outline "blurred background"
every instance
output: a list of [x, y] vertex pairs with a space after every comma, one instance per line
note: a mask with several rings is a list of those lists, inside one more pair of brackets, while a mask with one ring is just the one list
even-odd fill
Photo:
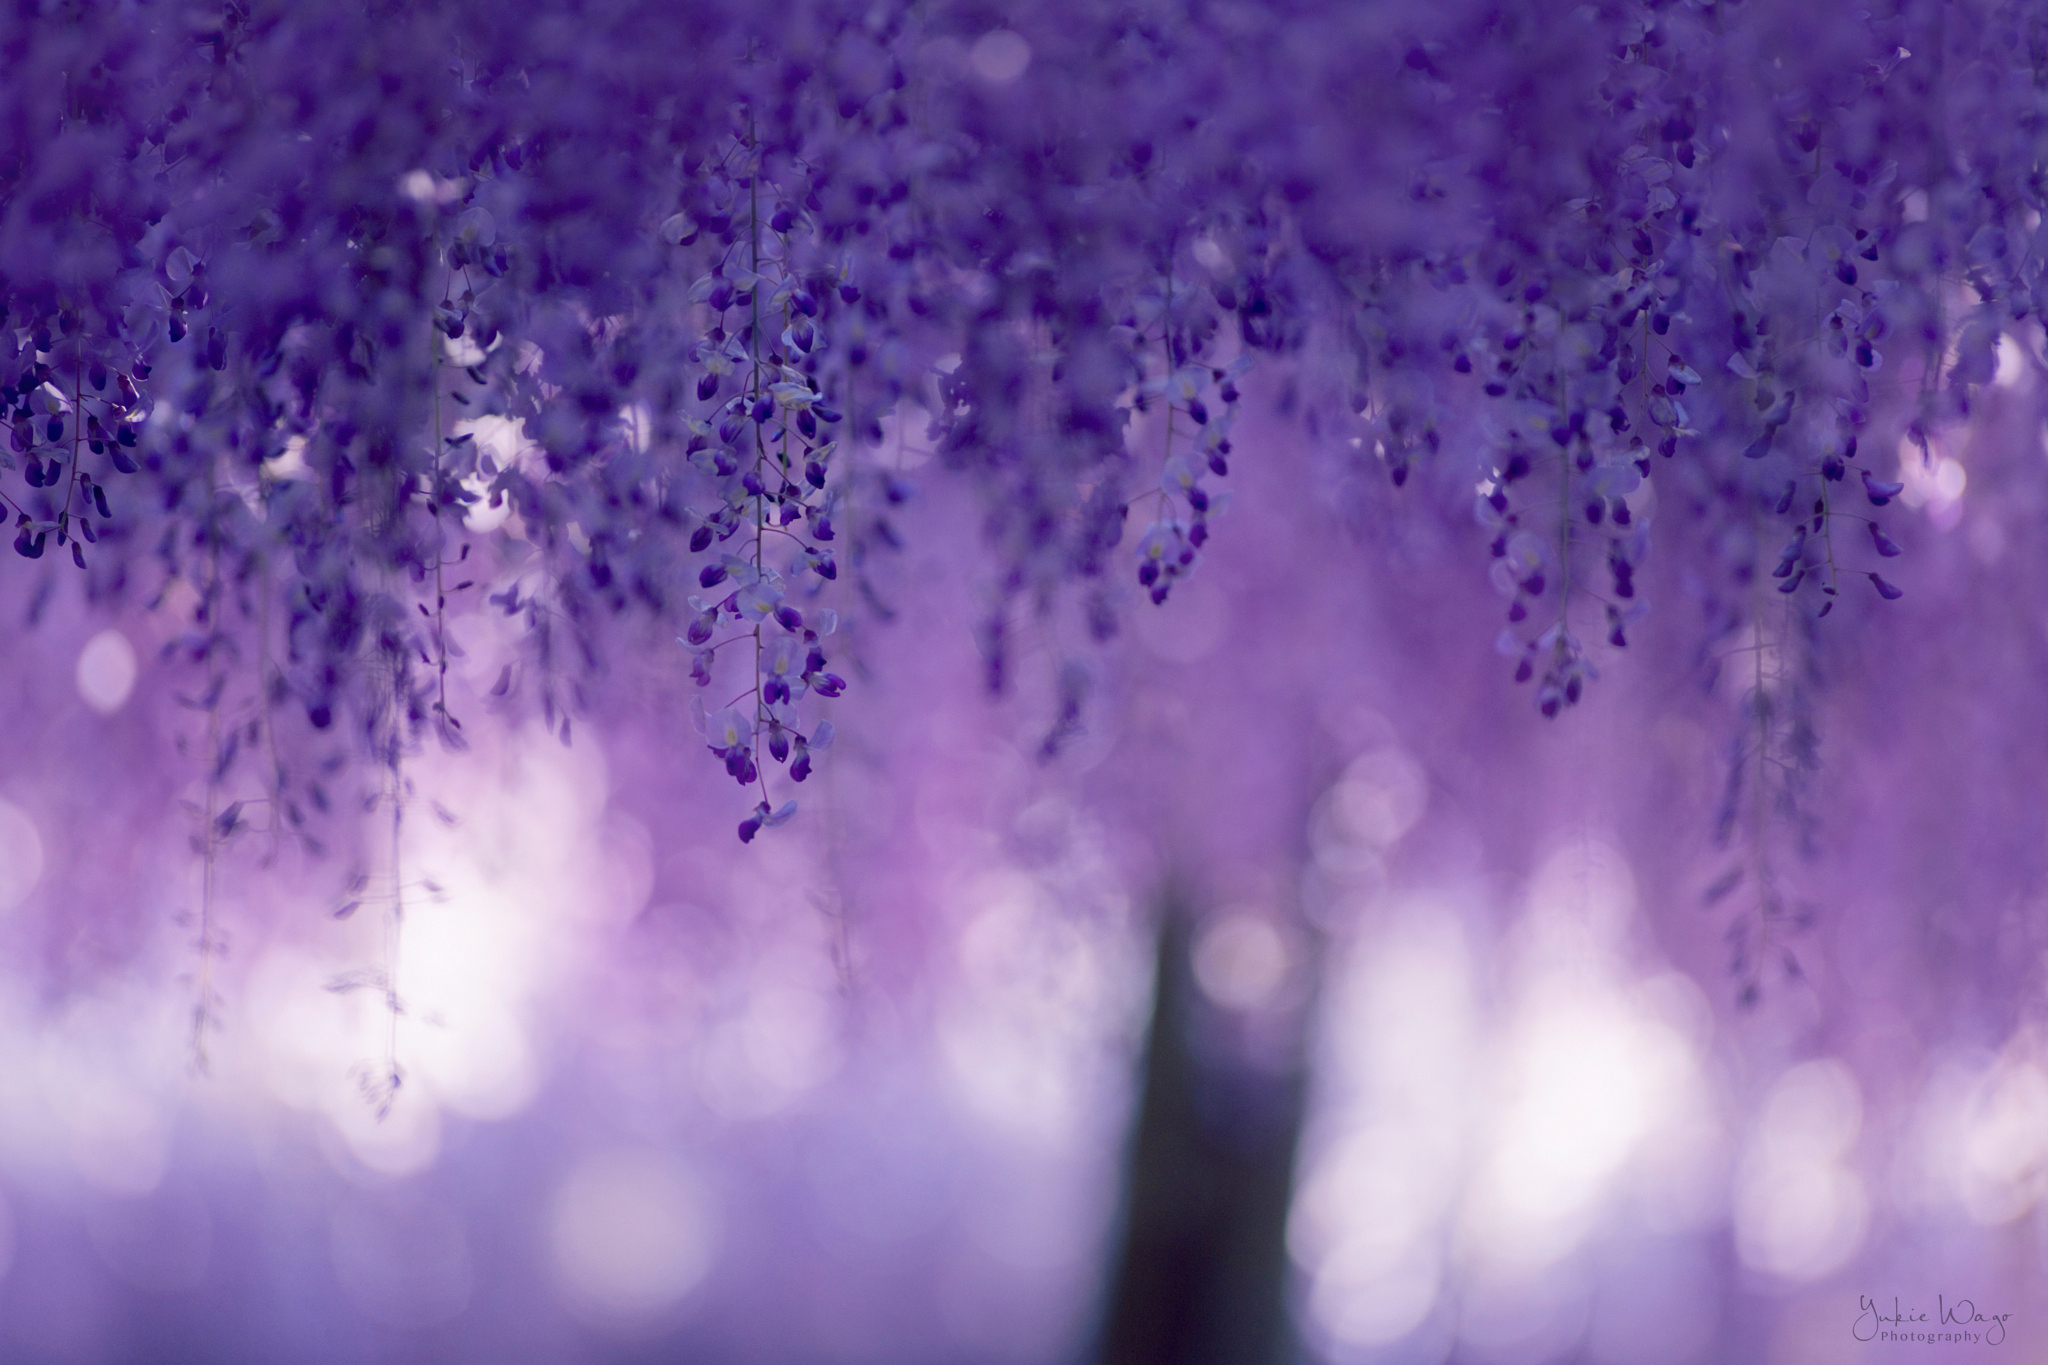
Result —
[[[1066, 756], [1039, 761], [1059, 642], [1024, 640], [1014, 695], [991, 701], [977, 684], [971, 509], [934, 485], [880, 587], [920, 599], [918, 625], [850, 627], [861, 671], [800, 819], [743, 847], [731, 834], [742, 808], [694, 752], [683, 672], [656, 643], [566, 744], [539, 725], [473, 723], [473, 752], [416, 754], [396, 850], [378, 836], [315, 858], [242, 839], [215, 868], [219, 962], [194, 949], [200, 877], [182, 810], [206, 785], [178, 748], [197, 722], [159, 648], [177, 632], [176, 607], [109, 620], [60, 603], [23, 642], [46, 666], [12, 675], [11, 713], [52, 719], [10, 739], [0, 820], [0, 1360], [23, 1361], [1159, 1362], [1837, 1363], [2046, 1355], [2048, 1080], [2040, 1013], [2038, 722], [1981, 718], [2024, 690], [2042, 644], [1984, 595], [2001, 507], [1972, 499], [2036, 441], [1950, 452], [1969, 482], [1921, 496], [1923, 585], [1882, 628], [1852, 620], [1831, 638], [1817, 851], [1772, 873], [1812, 915], [1759, 928], [1716, 883], [1755, 852], [1716, 843], [1713, 816], [1739, 714], [1709, 668], [1649, 628], [1575, 712], [1542, 722], [1484, 643], [1494, 602], [1459, 518], [1374, 510], [1391, 491], [1292, 487], [1246, 459], [1241, 506], [1202, 572], [1158, 611], [1134, 615]], [[478, 717], [511, 638], [485, 614], [461, 618], [458, 699]], [[1984, 1342], [1897, 1344], [1961, 1311]], [[1729, 946], [1744, 934], [1768, 964], [1752, 1006]], [[198, 1066], [193, 1011], [203, 989], [221, 997]], [[1651, 594], [1677, 620], [1687, 608], [1676, 579]]]

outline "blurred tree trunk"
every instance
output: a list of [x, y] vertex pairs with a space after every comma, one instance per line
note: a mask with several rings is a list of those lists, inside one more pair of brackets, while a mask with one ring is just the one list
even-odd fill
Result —
[[1142, 1095], [1129, 1154], [1119, 1244], [1113, 1255], [1104, 1315], [1094, 1358], [1101, 1365], [1281, 1365], [1296, 1358], [1288, 1308], [1285, 1233], [1304, 1089], [1301, 1037], [1305, 1009], [1288, 1010], [1277, 1049], [1269, 1027], [1260, 1046], [1248, 1045], [1244, 1019], [1209, 1002], [1196, 984], [1190, 956], [1196, 929], [1185, 903], [1173, 897], [1161, 913], [1154, 1005], [1144, 1057]]

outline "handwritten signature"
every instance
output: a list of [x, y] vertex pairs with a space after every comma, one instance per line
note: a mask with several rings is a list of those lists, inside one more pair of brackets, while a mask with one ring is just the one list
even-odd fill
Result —
[[1981, 1327], [1985, 1344], [1995, 1345], [2003, 1342], [2010, 1313], [1981, 1314], [1972, 1300], [1963, 1298], [1950, 1305], [1944, 1296], [1937, 1295], [1937, 1314], [1932, 1321], [1926, 1312], [1904, 1309], [1896, 1296], [1890, 1314], [1886, 1314], [1878, 1301], [1859, 1294], [1859, 1313], [1852, 1330], [1857, 1341], [1872, 1341], [1884, 1330], [1953, 1331]]

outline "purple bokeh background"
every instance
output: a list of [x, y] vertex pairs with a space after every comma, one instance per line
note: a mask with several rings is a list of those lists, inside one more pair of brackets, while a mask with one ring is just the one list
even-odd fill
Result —
[[[1041, 16], [808, 5], [766, 24], [714, 2], [671, 14], [622, 2], [515, 24], [475, 6], [11, 13], [0, 112], [0, 278], [17, 544], [0, 603], [15, 630], [0, 781], [0, 1361], [1092, 1362], [1120, 1288], [1163, 922], [1183, 915], [1199, 1021], [1175, 1043], [1242, 1081], [1224, 1100], [1252, 1112], [1306, 1077], [1284, 1248], [1292, 1354], [1329, 1365], [1833, 1365], [2048, 1352], [2048, 852], [2042, 308], [2040, 20], [2026, 5], [1612, 4], [1536, 18], [1474, 0], [1430, 5], [1047, 7]], [[757, 790], [727, 783], [693, 715], [691, 625], [790, 648], [829, 600], [845, 615], [797, 716], [824, 750], [790, 823], [733, 837]], [[769, 516], [841, 557], [787, 574], [799, 625], [682, 603], [762, 564]], [[132, 447], [80, 431], [89, 404], [137, 443], [84, 573], [68, 558], [81, 469]], [[818, 478], [747, 490], [813, 414]], [[1966, 1299], [1981, 1343], [1898, 1342]], [[777, 406], [761, 376], [802, 352], [819, 389]], [[1188, 547], [1187, 576], [1133, 581], [1159, 538]]]
[[[380, 1001], [324, 988], [384, 949], [374, 907], [337, 921], [349, 861], [232, 845], [220, 915], [232, 938], [210, 1076], [190, 1068], [193, 868], [163, 812], [194, 780], [172, 757], [194, 714], [169, 698], [154, 615], [114, 619], [142, 660], [134, 692], [100, 715], [65, 666], [108, 621], [62, 601], [25, 644], [50, 666], [16, 675], [20, 707], [54, 718], [9, 765], [7, 911], [4, 1335], [11, 1358], [62, 1360], [1069, 1360], [1085, 1353], [1101, 1304], [1151, 974], [1147, 922], [1169, 882], [1198, 909], [1197, 983], [1241, 1025], [1235, 1046], [1282, 1057], [1305, 1029], [1315, 1074], [1289, 1241], [1304, 1348], [1325, 1360], [1863, 1361], [1858, 1296], [1969, 1299], [2011, 1317], [2004, 1352], [2035, 1350], [2047, 1081], [2038, 1047], [2038, 810], [2024, 797], [2043, 739], [2016, 705], [2040, 670], [2040, 628], [1995, 587], [2033, 571], [2006, 481], [2034, 478], [2037, 384], [2017, 376], [1948, 455], [1968, 476], [1959, 497], [1930, 484], [1905, 531], [1924, 570], [1896, 611], [1851, 613], [1818, 646], [1831, 677], [1816, 856], [1787, 870], [1819, 916], [1789, 942], [1804, 972], [1741, 1010], [1720, 942], [1733, 910], [1705, 904], [1724, 707], [1685, 652], [1683, 584], [1655, 584], [1656, 613], [1585, 705], [1552, 724], [1509, 704], [1500, 666], [1468, 624], [1491, 593], [1440, 568], [1477, 530], [1413, 516], [1394, 540], [1351, 531], [1387, 492], [1299, 482], [1284, 461], [1247, 459], [1228, 538], [1167, 608], [1139, 620], [1069, 755], [1037, 761], [1033, 649], [1019, 651], [1020, 694], [999, 705], [977, 694], [970, 513], [937, 484], [911, 513], [910, 550], [883, 571], [924, 604], [916, 622], [862, 629], [862, 674], [811, 819], [740, 847], [704, 816], [682, 685], [656, 663], [626, 678], [568, 746], [536, 728], [478, 726], [475, 753], [420, 758], [406, 860], [441, 889], [407, 908], [398, 1054], [410, 1081], [380, 1122], [350, 1072], [384, 1045]], [[496, 675], [491, 623], [458, 620], [467, 703]], [[1300, 439], [1254, 416], [1247, 447]]]

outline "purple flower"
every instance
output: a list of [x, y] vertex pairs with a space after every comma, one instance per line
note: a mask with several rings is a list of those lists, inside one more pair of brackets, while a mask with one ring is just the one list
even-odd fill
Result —
[[761, 651], [760, 673], [764, 687], [764, 695], [771, 690], [776, 694], [769, 697], [771, 704], [788, 701], [792, 696], [801, 696], [806, 687], [806, 647], [797, 637], [780, 634], [765, 641]]
[[743, 618], [751, 622], [762, 622], [775, 617], [781, 605], [783, 593], [772, 575], [763, 575], [741, 585], [736, 594], [738, 611]]
[[751, 747], [754, 731], [753, 718], [736, 707], [727, 707], [706, 715], [704, 731], [707, 743], [714, 752], [722, 756], [735, 751], [745, 751]]

